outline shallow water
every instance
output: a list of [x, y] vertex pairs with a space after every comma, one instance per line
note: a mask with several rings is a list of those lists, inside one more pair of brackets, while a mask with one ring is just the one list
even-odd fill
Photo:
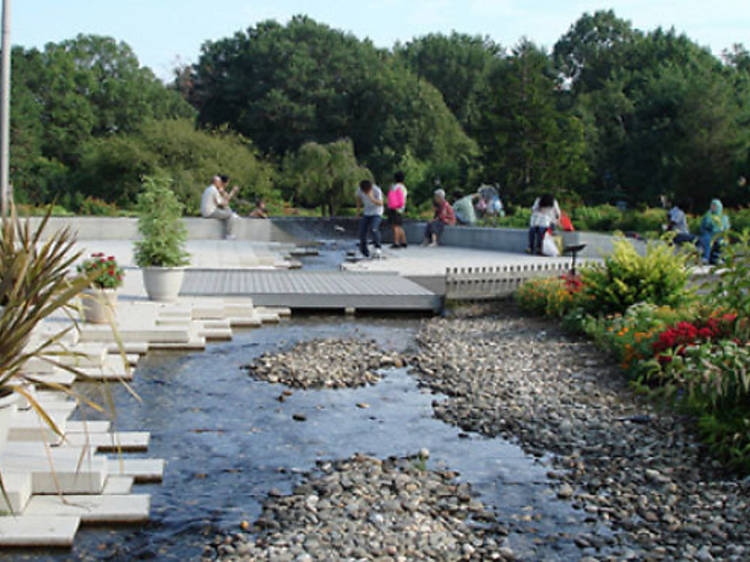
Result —
[[[583, 524], [583, 515], [554, 498], [545, 475], [547, 468], [504, 439], [466, 435], [432, 416], [431, 400], [442, 398], [418, 387], [416, 379], [402, 369], [385, 370], [386, 377], [375, 386], [357, 389], [296, 391], [283, 404], [276, 399], [285, 387], [251, 379], [240, 367], [265, 351], [288, 347], [301, 340], [330, 337], [375, 338], [383, 348], [406, 351], [413, 346], [418, 319], [301, 318], [274, 326], [235, 334], [234, 341], [210, 346], [205, 352], [181, 354], [150, 354], [140, 361], [133, 386], [143, 400], [137, 404], [121, 387], [115, 390], [118, 407], [118, 430], [151, 430], [152, 438], [148, 456], [168, 460], [162, 485], [135, 486], [134, 493], [152, 493], [152, 520], [147, 526], [134, 528], [81, 528], [72, 552], [15, 554], [14, 559], [58, 560], [69, 559], [197, 559], [214, 535], [237, 531], [242, 520], [253, 521], [260, 513], [261, 504], [272, 487], [287, 494], [318, 459], [340, 459], [359, 452], [379, 457], [414, 454], [424, 446], [432, 452], [427, 466], [457, 470], [504, 523], [522, 518], [555, 543], [532, 555], [532, 534], [510, 534], [509, 544], [519, 554], [539, 559], [566, 560], [580, 553], [569, 538], [553, 540], [563, 532], [572, 535], [591, 530]], [[305, 414], [307, 422], [292, 421], [295, 413]], [[369, 408], [358, 408], [357, 403], [369, 403]]]

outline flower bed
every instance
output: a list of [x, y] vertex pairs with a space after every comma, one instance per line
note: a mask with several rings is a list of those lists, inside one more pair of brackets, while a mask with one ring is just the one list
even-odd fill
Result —
[[565, 325], [587, 335], [615, 357], [636, 388], [660, 400], [665, 400], [696, 419], [701, 436], [711, 452], [729, 467], [746, 473], [750, 471], [750, 327], [747, 318], [750, 307], [750, 280], [747, 273], [750, 269], [750, 235], [745, 233], [739, 243], [727, 252], [724, 271], [699, 302], [692, 290], [687, 288], [685, 256], [651, 246], [643, 258], [621, 246], [600, 265], [584, 270], [573, 287], [560, 279], [531, 281], [518, 290], [515, 298], [522, 308], [530, 312], [563, 319]]

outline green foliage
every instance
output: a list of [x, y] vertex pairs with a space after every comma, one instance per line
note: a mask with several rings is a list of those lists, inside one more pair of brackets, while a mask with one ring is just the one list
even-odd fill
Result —
[[102, 289], [112, 289], [120, 287], [123, 282], [124, 272], [117, 262], [114, 256], [107, 256], [103, 253], [94, 253], [87, 259], [77, 266], [77, 271], [90, 278], [93, 286]]
[[135, 263], [141, 267], [157, 266], [164, 267], [176, 267], [189, 264], [189, 255], [184, 248], [187, 235], [187, 230], [182, 220], [182, 212], [183, 206], [170, 188], [171, 179], [165, 176], [146, 176], [143, 181], [143, 191], [138, 195], [137, 209], [139, 213], [138, 229], [142, 239], [135, 243]]
[[250, 141], [224, 128], [216, 131], [197, 130], [187, 118], [145, 122], [135, 133], [91, 140], [83, 146], [80, 168], [76, 178], [77, 189], [82, 193], [116, 202], [123, 207], [131, 206], [138, 195], [143, 175], [166, 174], [173, 178], [172, 187], [189, 214], [197, 214], [203, 189], [214, 175], [221, 173], [229, 175], [232, 182], [240, 186], [239, 198], [252, 201], [258, 198], [267, 198], [273, 194], [271, 180], [273, 173], [272, 168], [261, 160]]
[[664, 241], [648, 242], [645, 256], [640, 256], [629, 241], [620, 237], [615, 240], [613, 252], [604, 258], [603, 263], [593, 263], [584, 268], [582, 275], [584, 285], [582, 298], [586, 310], [599, 314], [624, 313], [628, 307], [639, 302], [676, 307], [682, 306], [692, 300], [692, 292], [688, 287], [689, 271], [686, 266], [687, 254], [682, 252], [675, 253], [674, 249]]
[[716, 272], [718, 280], [707, 285], [709, 291], [708, 296], [711, 302], [717, 307], [726, 308], [744, 318], [750, 318], [750, 230], [745, 230], [737, 238], [736, 242], [725, 246], [722, 251], [723, 267]]
[[521, 308], [533, 314], [547, 316], [555, 318], [561, 318], [578, 306], [578, 295], [564, 279], [558, 278], [533, 279], [521, 285], [515, 293], [514, 298]]
[[141, 67], [131, 48], [110, 38], [91, 35], [79, 35], [74, 39], [46, 45], [44, 50], [13, 48], [12, 61], [14, 75], [11, 112], [12, 131], [11, 142], [13, 157], [11, 178], [19, 198], [37, 204], [49, 202], [67, 188], [70, 182], [69, 174], [78, 168], [81, 145], [97, 138], [107, 138], [136, 131], [147, 119], [192, 118], [195, 112], [177, 93], [166, 88], [148, 68]]
[[496, 64], [489, 77], [489, 86], [482, 101], [482, 118], [477, 139], [482, 150], [485, 175], [501, 182], [505, 194], [531, 202], [538, 193], [545, 190], [577, 186], [585, 182], [588, 175], [588, 166], [584, 158], [586, 150], [583, 122], [573, 112], [559, 110], [556, 97], [556, 79], [547, 54], [532, 43], [524, 40], [514, 50], [511, 56]]
[[313, 142], [305, 143], [296, 154], [289, 155], [285, 158], [283, 167], [284, 183], [290, 187], [290, 193], [296, 200], [307, 206], [322, 206], [332, 217], [343, 205], [350, 204], [354, 196], [354, 191], [362, 179], [372, 179], [371, 172], [357, 163], [352, 143], [348, 138], [324, 145]]
[[254, 140], [263, 151], [269, 151], [278, 156], [297, 151], [305, 142], [330, 143], [347, 136], [352, 139], [358, 158], [379, 177], [390, 177], [408, 148], [418, 160], [433, 162], [454, 161], [462, 164], [475, 153], [475, 144], [466, 135], [436, 89], [386, 53], [377, 49], [369, 42], [318, 23], [307, 17], [297, 15], [285, 27], [273, 21], [263, 22], [219, 41], [204, 43], [199, 61], [192, 70], [193, 85], [186, 95], [199, 111], [199, 119], [202, 124], [215, 126], [228, 123], [236, 130]]
[[116, 205], [94, 197], [88, 196], [80, 204], [78, 211], [79, 214], [93, 216], [109, 216], [111, 217], [119, 215], [119, 210]]

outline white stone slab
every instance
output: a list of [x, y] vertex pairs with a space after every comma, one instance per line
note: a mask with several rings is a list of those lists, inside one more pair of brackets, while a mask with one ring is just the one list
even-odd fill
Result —
[[231, 327], [236, 328], [254, 328], [262, 326], [262, 321], [260, 317], [254, 316], [248, 317], [230, 317], [229, 320]]
[[254, 317], [254, 307], [251, 300], [250, 302], [238, 303], [233, 303], [225, 302], [224, 309], [224, 313], [225, 317]]
[[150, 432], [118, 432], [116, 433], [67, 433], [65, 439], [64, 445], [71, 446], [82, 446], [88, 444], [96, 448], [97, 452], [117, 452], [119, 449], [126, 452], [147, 451], [150, 438]]
[[21, 515], [23, 516], [8, 516], [0, 517], [0, 546], [7, 547], [71, 547], [81, 519], [73, 516], [57, 517], [45, 515], [39, 516]]
[[134, 477], [136, 483], [158, 482], [162, 482], [165, 463], [164, 459], [150, 459], [114, 458], [108, 460], [109, 466], [109, 474], [119, 476], [130, 476]]
[[51, 448], [50, 453], [51, 460], [46, 456], [41, 456], [37, 454], [14, 454], [0, 459], [0, 471], [10, 471], [14, 472], [25, 471], [30, 472], [32, 479], [32, 493], [37, 494], [55, 494], [59, 493], [76, 494], [99, 494], [103, 489], [107, 476], [108, 465], [106, 457], [94, 455], [81, 458], [75, 455], [70, 454], [70, 450]]
[[[127, 354], [134, 354], [143, 355], [148, 352], [148, 344], [145, 340], [140, 342], [135, 341], [131, 342], [122, 342], [123, 351]], [[112, 355], [120, 355], [120, 347], [115, 343], [111, 343], [107, 345], [108, 353]]]
[[9, 511], [9, 507], [13, 514], [17, 515], [23, 512], [32, 493], [32, 478], [31, 473], [22, 471], [15, 472], [11, 471], [4, 471], [2, 474], [2, 480], [10, 506], [6, 502], [5, 498], [0, 495], [0, 513]]
[[[12, 419], [7, 438], [8, 442], [22, 442], [27, 441], [37, 442], [46, 441], [56, 443], [61, 437], [32, 409], [27, 409], [16, 413]], [[58, 408], [56, 403], [45, 407], [47, 413], [60, 431], [64, 433], [67, 428], [67, 419], [72, 413], [76, 406], [67, 402], [60, 402]]]
[[58, 496], [33, 496], [26, 507], [25, 515], [37, 515], [79, 517], [82, 523], [139, 523], [148, 521], [150, 506], [150, 494], [129, 494], [127, 495], [66, 495], [62, 497]]
[[67, 371], [57, 368], [50, 374], [29, 374], [26, 378], [35, 383], [40, 387], [44, 387], [47, 384], [54, 384], [69, 387], [75, 382], [75, 375]]
[[112, 494], [119, 495], [132, 493], [131, 492], [134, 482], [134, 477], [130, 476], [114, 476], [110, 475], [105, 484], [102, 494]]
[[233, 336], [233, 332], [229, 327], [224, 329], [199, 329], [197, 333], [200, 337], [205, 338], [206, 341], [227, 341], [231, 340]]
[[[138, 342], [159, 343], [168, 342], [172, 343], [183, 342], [187, 342], [189, 338], [189, 331], [186, 329], [167, 327], [158, 327], [154, 326], [137, 329], [119, 329], [119, 336], [122, 342]], [[114, 342], [114, 337], [111, 331], [104, 330], [93, 326], [82, 327], [81, 337], [82, 341]]]
[[82, 433], [86, 432], [93, 433], [104, 433], [108, 432], [111, 426], [111, 422], [104, 420], [85, 421], [81, 420], [69, 420], [66, 424], [66, 435], [76, 433]]
[[188, 341], [180, 343], [156, 342], [150, 344], [150, 350], [175, 351], [198, 351], [206, 349], [206, 339], [203, 337], [195, 337]]

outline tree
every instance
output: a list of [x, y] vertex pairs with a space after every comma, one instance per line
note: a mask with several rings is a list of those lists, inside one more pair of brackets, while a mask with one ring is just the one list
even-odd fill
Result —
[[69, 178], [68, 174], [78, 166], [81, 147], [92, 139], [136, 131], [147, 119], [178, 118], [191, 118], [196, 114], [177, 92], [167, 89], [146, 67], [141, 67], [129, 46], [106, 37], [80, 35], [74, 39], [45, 45], [44, 50], [16, 48], [12, 52], [14, 75], [11, 109], [13, 125], [11, 143], [13, 158], [11, 177], [19, 197], [37, 203], [47, 202], [61, 195]]
[[359, 165], [354, 154], [353, 143], [348, 139], [343, 139], [324, 145], [313, 142], [306, 143], [294, 154], [288, 155], [284, 161], [285, 184], [293, 186], [295, 199], [308, 206], [320, 206], [332, 216], [336, 214], [342, 205], [353, 200], [355, 187], [364, 179], [373, 179], [369, 170]]
[[390, 175], [408, 148], [422, 160], [460, 159], [472, 153], [476, 146], [466, 135], [433, 86], [413, 75], [406, 66], [393, 60], [389, 53], [377, 49], [369, 42], [330, 28], [303, 16], [296, 16], [284, 27], [273, 21], [261, 23], [231, 37], [203, 45], [200, 59], [193, 69], [189, 99], [199, 111], [199, 121], [205, 126], [229, 125], [254, 141], [263, 150], [278, 156], [295, 151], [308, 141], [324, 144], [343, 138], [351, 138], [357, 156], [379, 175]]
[[467, 130], [471, 130], [471, 124], [477, 120], [477, 98], [487, 87], [487, 79], [494, 62], [502, 55], [502, 47], [487, 37], [473, 36], [454, 32], [447, 36], [439, 33], [417, 38], [403, 46], [397, 45], [394, 49], [396, 56], [405, 61], [409, 69], [419, 77], [423, 77], [440, 91], [447, 106]]
[[195, 129], [192, 121], [186, 119], [172, 120], [147, 121], [136, 132], [91, 139], [82, 147], [80, 166], [73, 180], [74, 188], [83, 196], [90, 196], [114, 202], [123, 207], [129, 207], [136, 201], [143, 177], [165, 173], [173, 179], [172, 189], [191, 215], [198, 212], [202, 190], [217, 173], [225, 173], [240, 186], [240, 197], [248, 200], [271, 195], [273, 168], [260, 159], [253, 145], [246, 139], [226, 129], [213, 132]]
[[583, 124], [573, 113], [560, 111], [557, 107], [556, 80], [550, 69], [550, 62], [547, 54], [527, 40], [522, 40], [505, 63], [496, 69], [490, 79], [491, 94], [485, 103], [483, 133], [479, 139], [487, 175], [501, 182], [505, 193], [530, 200], [542, 190], [577, 187], [587, 179], [588, 170], [584, 160], [585, 146]]
[[621, 46], [626, 45], [637, 39], [641, 33], [633, 29], [629, 21], [617, 18], [613, 10], [595, 12], [594, 14], [584, 13], [557, 42], [553, 49], [553, 55], [556, 65], [564, 80], [569, 82], [577, 91], [587, 91], [600, 87], [603, 81], [607, 79], [611, 70], [623, 62]]

